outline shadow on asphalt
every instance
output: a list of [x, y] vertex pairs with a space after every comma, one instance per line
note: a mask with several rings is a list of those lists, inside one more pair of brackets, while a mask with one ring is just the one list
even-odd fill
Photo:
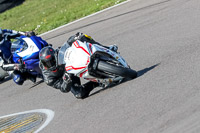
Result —
[[35, 83], [33, 83], [35, 84], [28, 89], [31, 89], [35, 87], [44, 82], [44, 80], [41, 80]]
[[[137, 77], [135, 79], [139, 77], [143, 76], [144, 74], [150, 71], [159, 65], [161, 64], [159, 63], [150, 67], [148, 67], [144, 69], [137, 71]], [[114, 84], [114, 85], [104, 88], [101, 89], [89, 95], [89, 97], [90, 97], [99, 93], [106, 90], [114, 87], [118, 85], [120, 85], [118, 84]], [[124, 79], [120, 84], [123, 84], [124, 83], [129, 81], [134, 80], [134, 79]]]
[[138, 71], [137, 73], [137, 75], [138, 73], [137, 78], [143, 75], [149, 71], [153, 69], [159, 65], [161, 64], [159, 63], [157, 64], [152, 66]]

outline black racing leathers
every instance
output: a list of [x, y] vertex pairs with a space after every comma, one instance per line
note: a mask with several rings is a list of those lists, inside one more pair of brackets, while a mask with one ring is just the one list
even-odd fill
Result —
[[65, 93], [71, 91], [73, 93], [76, 98], [84, 98], [88, 96], [91, 90], [99, 85], [98, 83], [92, 82], [87, 82], [86, 84], [82, 85], [81, 86], [80, 78], [73, 75], [69, 75], [70, 80], [68, 82], [63, 79], [64, 74], [66, 74], [65, 71], [65, 67], [64, 65], [58, 66], [56, 70], [55, 71], [51, 71], [47, 70], [40, 64], [42, 71], [45, 83], [50, 86], [51, 86], [57, 89], [60, 89], [60, 91]]
[[57, 69], [53, 71], [47, 70], [40, 62], [40, 67], [42, 71], [43, 77], [46, 84], [53, 87], [57, 89], [61, 89], [61, 86], [63, 82], [63, 79], [62, 78], [65, 72], [64, 66], [57, 66]]

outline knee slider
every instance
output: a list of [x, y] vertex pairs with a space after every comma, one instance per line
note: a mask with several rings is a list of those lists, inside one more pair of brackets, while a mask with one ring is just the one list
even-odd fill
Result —
[[20, 71], [14, 71], [12, 75], [13, 79], [13, 80], [16, 84], [21, 85], [23, 84], [25, 80], [22, 75]]

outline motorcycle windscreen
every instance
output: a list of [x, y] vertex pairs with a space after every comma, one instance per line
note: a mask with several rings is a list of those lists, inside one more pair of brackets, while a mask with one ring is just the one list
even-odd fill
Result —
[[12, 54], [21, 52], [27, 49], [28, 47], [28, 46], [24, 40], [20, 39], [16, 39], [12, 42], [11, 49]]
[[63, 44], [59, 51], [58, 56], [58, 65], [66, 64], [64, 60], [65, 53], [70, 46], [67, 42]]

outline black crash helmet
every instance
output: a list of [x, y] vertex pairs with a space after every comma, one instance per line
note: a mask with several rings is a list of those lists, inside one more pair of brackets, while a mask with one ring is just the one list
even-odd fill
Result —
[[39, 57], [40, 61], [44, 67], [45, 69], [50, 70], [52, 71], [56, 69], [57, 65], [57, 61], [55, 55], [55, 50], [51, 47], [50, 46], [42, 48], [39, 54]]

